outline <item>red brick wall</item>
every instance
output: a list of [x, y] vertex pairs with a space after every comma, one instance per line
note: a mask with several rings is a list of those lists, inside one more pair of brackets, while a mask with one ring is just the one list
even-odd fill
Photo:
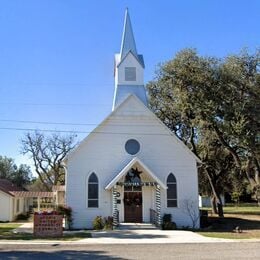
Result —
[[63, 230], [63, 216], [61, 215], [43, 215], [38, 214], [40, 215], [34, 215], [34, 235], [37, 236], [45, 237], [48, 236], [62, 236]]

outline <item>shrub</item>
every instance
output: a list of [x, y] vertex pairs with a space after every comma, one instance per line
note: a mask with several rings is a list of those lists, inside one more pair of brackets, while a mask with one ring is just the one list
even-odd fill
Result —
[[18, 214], [16, 217], [16, 220], [27, 220], [29, 218], [29, 214], [28, 214], [20, 213], [22, 214]]
[[109, 217], [105, 217], [104, 220], [104, 229], [109, 230], [113, 229], [113, 217], [111, 216], [107, 216]]
[[174, 222], [172, 222], [172, 218], [171, 214], [164, 214], [163, 218], [162, 229], [165, 230], [173, 230], [177, 228], [176, 223]]
[[102, 216], [97, 216], [93, 221], [93, 229], [98, 230], [102, 230], [104, 227], [104, 222], [102, 218]]
[[63, 206], [64, 205], [59, 205], [57, 209], [58, 214], [62, 214], [65, 218], [68, 225], [68, 228], [71, 229], [72, 227], [73, 218], [72, 217], [72, 211], [71, 207]]
[[172, 220], [172, 215], [170, 214], [164, 214], [163, 219], [163, 223], [166, 222], [171, 222]]

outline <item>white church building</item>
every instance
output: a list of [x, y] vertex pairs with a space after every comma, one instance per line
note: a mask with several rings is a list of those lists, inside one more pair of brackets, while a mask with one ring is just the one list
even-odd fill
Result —
[[[72, 208], [74, 228], [92, 228], [92, 222], [96, 216], [113, 216], [114, 224], [125, 222], [138, 223], [152, 223], [160, 225], [164, 214], [172, 214], [172, 219], [178, 227], [195, 225], [191, 216], [198, 216], [199, 212], [197, 164], [199, 160], [157, 117], [148, 107], [148, 99], [144, 83], [144, 63], [143, 56], [138, 54], [128, 11], [126, 10], [122, 40], [120, 53], [115, 54], [115, 89], [112, 112], [68, 155], [65, 161], [66, 167], [66, 204]], [[196, 220], [195, 226], [199, 228], [199, 220]]]

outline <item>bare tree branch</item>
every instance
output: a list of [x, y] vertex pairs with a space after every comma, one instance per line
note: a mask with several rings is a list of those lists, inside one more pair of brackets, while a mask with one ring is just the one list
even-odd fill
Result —
[[75, 135], [61, 136], [57, 134], [53, 134], [49, 136], [46, 136], [42, 133], [37, 131], [33, 133], [27, 133], [22, 140], [22, 154], [29, 154], [33, 160], [36, 172], [40, 179], [47, 189], [50, 189], [52, 185], [64, 184], [64, 170], [62, 164], [62, 162], [66, 156], [74, 147], [74, 143]]

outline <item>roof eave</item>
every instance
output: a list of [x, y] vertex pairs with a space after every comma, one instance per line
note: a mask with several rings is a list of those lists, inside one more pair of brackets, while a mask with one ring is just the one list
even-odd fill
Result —
[[154, 174], [153, 173], [141, 160], [136, 157], [135, 157], [113, 178], [105, 188], [105, 190], [110, 190], [127, 172], [129, 170], [130, 170], [133, 165], [138, 162], [141, 166], [151, 178], [155, 180], [162, 188], [167, 189], [167, 186]]

